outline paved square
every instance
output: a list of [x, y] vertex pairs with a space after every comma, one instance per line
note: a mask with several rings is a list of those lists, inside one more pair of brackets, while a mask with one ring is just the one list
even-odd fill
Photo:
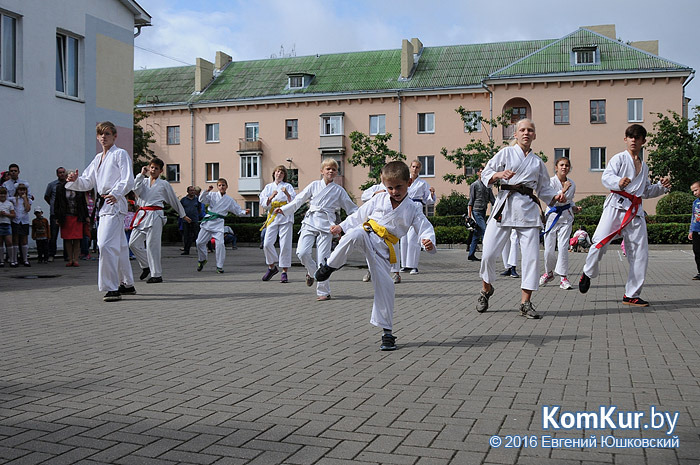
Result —
[[[0, 271], [0, 464], [381, 464], [676, 464], [697, 465], [700, 454], [700, 282], [691, 280], [695, 267], [689, 247], [652, 249], [643, 297], [653, 304], [647, 310], [621, 304], [628, 264], [612, 245], [588, 294], [561, 290], [554, 281], [534, 294], [533, 300], [543, 320], [526, 320], [518, 316], [519, 279], [500, 278], [488, 312], [479, 315], [474, 309], [480, 285], [477, 262], [467, 262], [464, 249], [441, 249], [435, 256], [421, 255], [420, 275], [405, 274], [397, 289], [396, 333], [399, 351], [379, 352], [380, 332], [369, 323], [373, 286], [361, 281], [364, 263], [360, 255], [331, 277], [332, 301], [316, 302], [314, 291], [304, 285], [304, 268], [292, 266], [289, 284], [260, 281], [265, 268], [262, 251], [252, 246], [227, 251], [226, 274], [216, 274], [212, 260], [201, 273], [196, 273], [196, 255], [181, 256], [177, 247], [163, 248], [164, 284], [136, 283], [138, 294], [117, 303], [103, 303], [96, 285], [97, 262], [81, 262], [81, 268], [65, 268], [63, 262]], [[679, 415], [672, 435], [661, 429], [543, 429], [543, 406], [560, 406], [565, 412], [597, 412], [602, 406], [649, 415], [650, 408]], [[612, 436], [621, 439], [678, 437], [676, 448], [605, 447], [599, 438]], [[542, 436], [579, 439], [597, 438], [596, 447], [541, 447]], [[572, 284], [576, 284], [585, 255], [571, 253]], [[495, 434], [503, 441], [499, 448], [488, 445]]]

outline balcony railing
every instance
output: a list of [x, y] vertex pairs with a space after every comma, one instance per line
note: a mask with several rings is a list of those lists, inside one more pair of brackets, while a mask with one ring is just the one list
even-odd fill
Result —
[[328, 149], [344, 151], [344, 135], [340, 134], [341, 135], [322, 135], [320, 138], [320, 144], [319, 148], [323, 150]]
[[261, 139], [253, 141], [249, 141], [241, 138], [239, 140], [239, 152], [262, 152], [262, 143]]

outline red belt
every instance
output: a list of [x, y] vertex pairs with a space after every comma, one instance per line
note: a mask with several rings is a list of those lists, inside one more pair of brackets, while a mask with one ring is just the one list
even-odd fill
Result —
[[635, 217], [642, 202], [642, 198], [635, 196], [624, 191], [611, 191], [612, 193], [617, 194], [628, 199], [632, 202], [631, 207], [627, 211], [623, 219], [620, 227], [595, 245], [596, 248], [599, 249], [608, 243], [624, 229], [632, 220]]
[[[129, 229], [133, 229], [134, 227], [138, 227], [146, 216], [148, 211], [152, 211], [163, 210], [163, 207], [157, 206], [143, 206], [139, 207], [130, 224]], [[139, 212], [143, 212], [143, 214], [139, 216]], [[138, 222], [134, 223], [137, 219], [138, 217]]]

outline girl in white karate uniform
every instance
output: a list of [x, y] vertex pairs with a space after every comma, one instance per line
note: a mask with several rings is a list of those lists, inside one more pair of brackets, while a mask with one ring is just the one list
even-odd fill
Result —
[[[279, 271], [275, 263], [279, 262], [279, 266], [282, 270], [280, 282], [284, 283], [288, 282], [287, 270], [291, 265], [293, 223], [294, 219], [292, 214], [288, 216], [275, 214], [274, 210], [291, 202], [296, 196], [293, 186], [287, 182], [287, 169], [282, 165], [278, 165], [273, 172], [273, 182], [266, 185], [259, 195], [261, 207], [268, 210], [267, 218], [261, 229], [266, 228], [263, 244], [265, 258], [268, 268], [261, 280], [268, 281]], [[275, 242], [279, 236], [279, 256], [275, 249]]]

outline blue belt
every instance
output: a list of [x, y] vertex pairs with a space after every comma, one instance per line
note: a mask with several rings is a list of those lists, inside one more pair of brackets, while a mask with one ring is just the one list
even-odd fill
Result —
[[570, 204], [565, 204], [567, 205], [549, 207], [551, 208], [546, 212], [545, 217], [546, 218], [553, 213], [557, 213], [550, 227], [545, 231], [541, 232], [540, 237], [550, 232], [556, 224], [558, 220], [561, 216], [563, 212], [571, 208], [573, 206]]

